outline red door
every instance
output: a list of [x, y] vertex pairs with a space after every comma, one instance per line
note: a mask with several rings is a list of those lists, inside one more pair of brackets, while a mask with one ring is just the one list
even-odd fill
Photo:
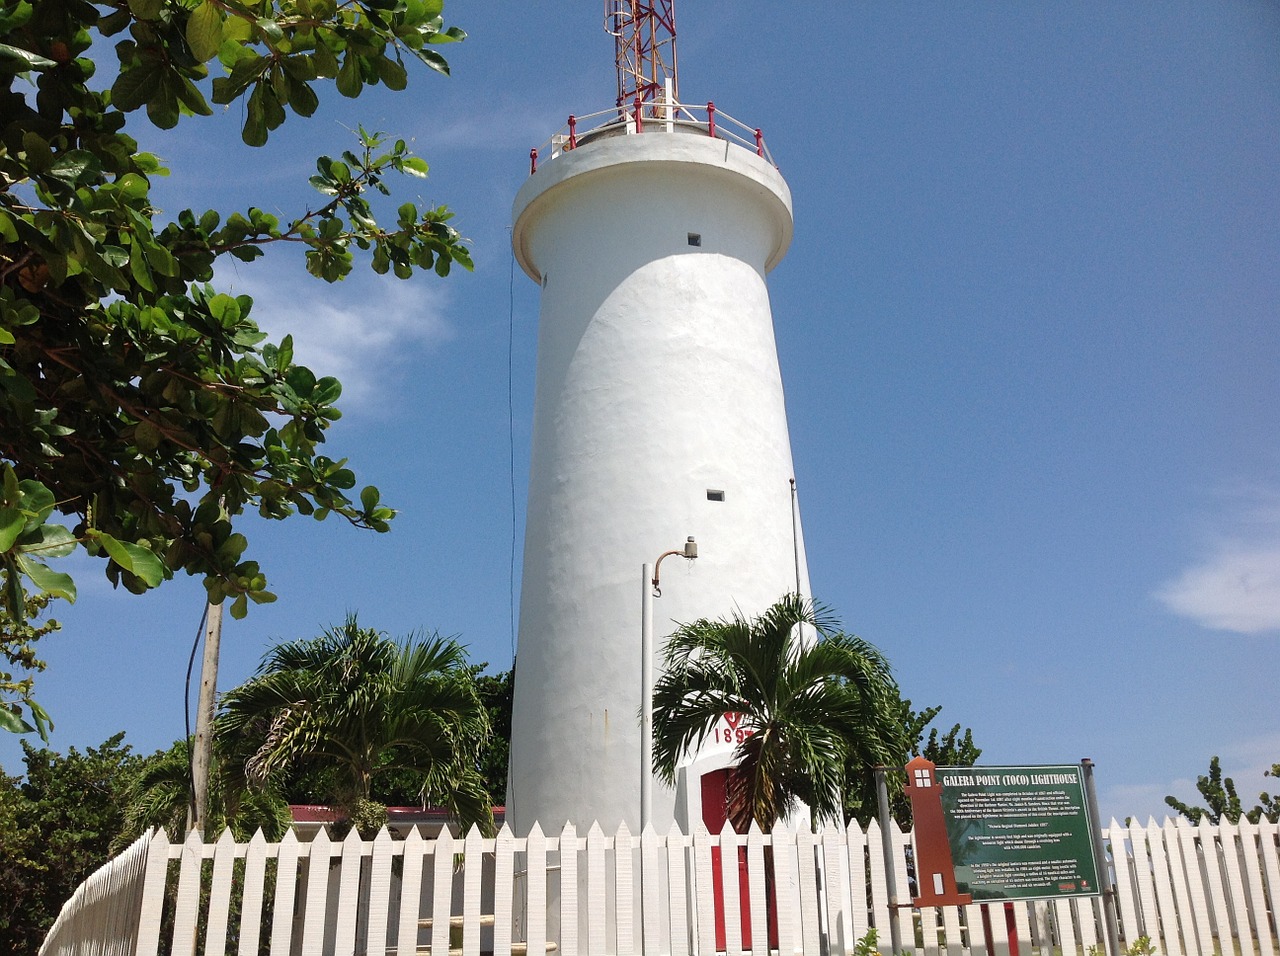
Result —
[[[727, 785], [729, 768], [704, 773], [701, 778], [701, 792], [703, 823], [711, 834], [719, 834], [727, 820]], [[712, 873], [716, 949], [726, 951], [725, 910], [723, 891], [723, 865], [721, 849], [713, 846], [711, 863]], [[738, 853], [739, 895], [741, 938], [743, 950], [752, 949], [749, 902], [749, 881], [745, 847], [739, 847]], [[772, 890], [772, 880], [767, 872], [768, 888], [767, 903], [770, 945], [777, 949], [776, 904]], [[766, 860], [766, 867], [771, 870], [771, 860]]]

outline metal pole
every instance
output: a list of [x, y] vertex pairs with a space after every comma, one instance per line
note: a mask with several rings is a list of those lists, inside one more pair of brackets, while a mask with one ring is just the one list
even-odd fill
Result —
[[653, 792], [653, 632], [653, 565], [645, 563], [642, 567], [642, 576], [641, 713], [642, 752], [641, 757], [641, 832], [651, 823]]
[[214, 718], [223, 611], [222, 603], [208, 605], [206, 627], [193, 749], [193, 789], [194, 813], [189, 815], [188, 831], [198, 829], [203, 833], [207, 832], [209, 782], [212, 759], [212, 726]]
[[[1110, 867], [1106, 864], [1105, 852], [1093, 773], [1094, 764], [1090, 758], [1084, 758], [1081, 762], [1084, 780], [1086, 798], [1091, 819], [1093, 846], [1103, 890], [1103, 907], [1107, 930], [1108, 956], [1120, 956], [1119, 933], [1115, 890]], [[1121, 848], [1115, 852], [1124, 852]]]
[[891, 819], [885, 768], [878, 767], [874, 770], [877, 793], [879, 817], [882, 839], [884, 863], [889, 896], [890, 925], [892, 949], [893, 956], [900, 956], [902, 950], [901, 933], [898, 916], [899, 903], [897, 893], [896, 863], [890, 831]]

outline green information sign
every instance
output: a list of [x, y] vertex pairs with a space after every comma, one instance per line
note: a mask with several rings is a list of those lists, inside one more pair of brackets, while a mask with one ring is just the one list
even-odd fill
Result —
[[937, 767], [936, 774], [958, 890], [972, 894], [975, 901], [1099, 895], [1101, 887], [1085, 793], [1082, 767], [1075, 765], [1057, 766], [979, 767]]

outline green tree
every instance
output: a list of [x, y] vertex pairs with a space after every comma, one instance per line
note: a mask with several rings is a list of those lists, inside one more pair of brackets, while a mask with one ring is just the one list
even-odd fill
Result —
[[[1260, 804], [1245, 812], [1233, 778], [1223, 776], [1219, 756], [1211, 757], [1208, 774], [1199, 776], [1197, 780], [1197, 789], [1206, 802], [1205, 807], [1189, 805], [1170, 795], [1165, 796], [1165, 803], [1187, 819], [1198, 824], [1204, 817], [1214, 824], [1221, 822], [1238, 822], [1242, 816], [1255, 824], [1264, 818], [1275, 823], [1280, 817], [1280, 798], [1264, 792], [1259, 795]], [[1266, 774], [1272, 776], [1280, 776], [1280, 764], [1275, 764]]]
[[893, 707], [900, 698], [887, 661], [875, 646], [843, 631], [829, 610], [795, 594], [785, 596], [757, 617], [734, 616], [716, 621], [704, 619], [680, 626], [667, 642], [662, 674], [654, 689], [654, 769], [667, 783], [674, 784], [679, 759], [706, 740], [725, 713], [741, 713], [740, 725], [751, 733], [738, 747], [728, 782], [729, 820], [736, 829], [744, 830], [753, 819], [764, 831], [805, 803], [818, 819], [839, 817], [848, 769], [902, 762], [907, 743]]
[[[957, 723], [944, 733], [931, 725], [942, 710], [941, 706], [932, 706], [916, 712], [909, 699], [900, 699], [894, 706], [895, 719], [903, 728], [908, 745], [904, 759], [885, 771], [891, 816], [904, 829], [912, 826], [911, 805], [905, 794], [905, 776], [899, 769], [904, 760], [914, 755], [922, 755], [938, 766], [973, 766], [983, 752], [973, 743], [972, 730]], [[879, 817], [878, 801], [872, 768], [848, 767], [846, 775], [847, 783], [844, 795], [845, 820], [857, 820], [862, 826]]]
[[[37, 656], [35, 645], [42, 637], [60, 630], [60, 624], [52, 619], [36, 624], [36, 619], [42, 615], [52, 598], [49, 594], [23, 595], [24, 618], [16, 621], [0, 612], [0, 729], [18, 733], [36, 731], [47, 741], [47, 731], [52, 725], [47, 713], [32, 697], [35, 674], [45, 669], [46, 663]], [[24, 713], [30, 716], [30, 722], [24, 717]]]
[[[271, 519], [336, 514], [361, 527], [385, 531], [394, 513], [371, 485], [355, 495], [356, 477], [344, 462], [319, 453], [327, 429], [338, 417], [339, 383], [294, 363], [291, 339], [268, 345], [251, 315], [251, 298], [224, 294], [211, 285], [219, 259], [254, 260], [272, 243], [298, 244], [311, 273], [329, 282], [346, 276], [358, 250], [381, 275], [472, 266], [447, 209], [401, 204], [389, 217], [372, 203], [396, 173], [424, 176], [428, 167], [399, 141], [360, 129], [357, 149], [321, 159], [310, 181], [322, 196], [316, 206], [281, 218], [257, 208], [228, 214], [187, 209], [163, 223], [150, 197], [152, 180], [169, 172], [126, 131], [142, 117], [162, 130], [242, 99], [243, 142], [260, 147], [290, 113], [310, 117], [330, 80], [342, 96], [357, 97], [367, 84], [404, 89], [410, 60], [448, 72], [436, 47], [465, 37], [441, 21], [442, 0], [316, 2], [296, 0], [0, 0], [0, 477], [0, 614], [21, 623], [27, 591], [75, 600], [75, 582], [46, 563], [82, 545], [104, 561], [108, 579], [134, 592], [146, 590], [179, 571], [201, 576], [213, 602], [230, 598], [234, 617], [272, 596], [235, 520], [247, 510]], [[118, 61], [109, 89], [94, 81], [98, 63]]]
[[8, 777], [0, 773], [0, 917], [0, 953], [35, 953], [65, 901], [85, 878], [109, 859], [109, 847], [125, 824], [125, 797], [130, 779], [143, 763], [123, 741], [123, 732], [82, 753], [73, 748], [64, 755], [24, 743], [25, 779]]
[[229, 758], [250, 783], [277, 788], [286, 775], [308, 766], [333, 773], [331, 797], [363, 831], [385, 823], [385, 807], [377, 811], [378, 781], [406, 772], [414, 774], [421, 800], [448, 808], [465, 828], [475, 823], [492, 830], [492, 803], [477, 766], [480, 751], [491, 726], [461, 644], [438, 636], [400, 641], [359, 625], [354, 615], [341, 627], [328, 630], [320, 637], [281, 644], [267, 652], [254, 678], [225, 694], [216, 732]]
[[487, 664], [474, 668], [477, 690], [486, 709], [492, 731], [479, 757], [479, 769], [486, 788], [493, 797], [500, 800], [505, 798], [508, 774], [513, 701], [514, 668], [494, 674], [482, 673]]
[[[119, 852], [149, 828], [164, 828], [169, 835], [179, 837], [186, 832], [188, 815], [192, 802], [192, 774], [188, 742], [180, 739], [167, 749], [151, 755], [133, 773], [124, 789], [124, 815], [121, 829], [112, 842], [112, 853]], [[213, 840], [227, 827], [239, 840], [247, 840], [260, 828], [268, 840], [279, 840], [293, 823], [288, 804], [276, 790], [245, 787], [242, 775], [228, 771], [228, 763], [220, 747], [215, 751], [210, 783], [206, 839]]]

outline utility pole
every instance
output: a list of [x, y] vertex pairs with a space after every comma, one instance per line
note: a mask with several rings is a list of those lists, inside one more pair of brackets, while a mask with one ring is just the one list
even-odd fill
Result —
[[207, 823], [210, 770], [212, 762], [212, 725], [214, 719], [223, 612], [223, 605], [210, 603], [207, 609], [207, 618], [194, 739], [192, 743], [192, 779], [193, 793], [188, 815], [188, 832], [197, 829], [207, 834]]

